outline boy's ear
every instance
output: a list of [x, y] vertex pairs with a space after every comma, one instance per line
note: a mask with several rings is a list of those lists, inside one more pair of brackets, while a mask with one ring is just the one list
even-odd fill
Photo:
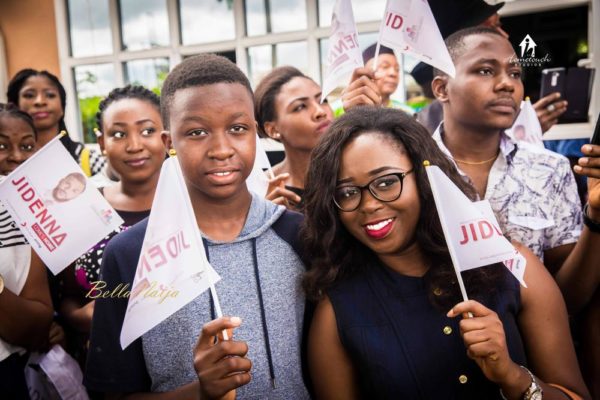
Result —
[[172, 143], [170, 131], [163, 130], [161, 133], [161, 138], [165, 147], [167, 152], [168, 152], [168, 150], [172, 148]]
[[447, 86], [448, 88], [448, 76], [441, 76], [437, 75], [433, 80], [431, 84], [433, 93], [439, 102], [443, 103], [447, 103], [448, 101]]
[[277, 140], [275, 141], [280, 141], [281, 137], [281, 136], [276, 127], [276, 126], [275, 122], [269, 121], [264, 124], [264, 129], [266, 134], [272, 139]]

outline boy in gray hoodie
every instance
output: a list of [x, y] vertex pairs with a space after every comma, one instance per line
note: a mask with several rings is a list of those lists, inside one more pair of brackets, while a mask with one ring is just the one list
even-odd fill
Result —
[[[162, 89], [161, 111], [165, 127], [164, 138], [176, 150], [209, 260], [222, 279], [216, 286], [224, 313], [235, 316], [216, 319], [214, 308], [208, 291], [202, 294], [123, 350], [119, 346], [119, 336], [128, 300], [117, 298], [98, 299], [95, 306], [85, 383], [89, 389], [109, 394], [160, 394], [159, 398], [233, 398], [304, 399], [309, 397], [302, 378], [300, 353], [305, 301], [300, 285], [304, 267], [297, 252], [296, 237], [302, 217], [250, 193], [244, 183], [254, 163], [256, 129], [252, 90], [246, 77], [234, 64], [221, 56], [201, 55], [184, 60], [169, 74]], [[147, 224], [145, 220], [112, 239], [106, 248], [102, 268], [102, 278], [110, 289], [133, 280]], [[224, 329], [234, 329], [232, 340], [222, 341], [216, 337]]]

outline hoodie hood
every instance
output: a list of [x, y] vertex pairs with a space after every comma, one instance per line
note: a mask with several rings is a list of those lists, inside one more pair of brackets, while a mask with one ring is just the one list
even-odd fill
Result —
[[285, 211], [285, 207], [273, 203], [263, 198], [252, 192], [250, 192], [252, 197], [250, 206], [244, 226], [236, 239], [226, 242], [213, 240], [207, 237], [202, 232], [202, 236], [208, 243], [213, 244], [236, 243], [253, 239], [261, 235], [271, 227]]

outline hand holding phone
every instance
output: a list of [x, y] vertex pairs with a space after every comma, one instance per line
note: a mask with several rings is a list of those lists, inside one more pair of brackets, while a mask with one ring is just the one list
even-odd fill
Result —
[[551, 68], [542, 70], [542, 78], [540, 94], [540, 99], [552, 93], [559, 92], [564, 99], [564, 89], [566, 73], [565, 72], [565, 68], [560, 67], [558, 68]]

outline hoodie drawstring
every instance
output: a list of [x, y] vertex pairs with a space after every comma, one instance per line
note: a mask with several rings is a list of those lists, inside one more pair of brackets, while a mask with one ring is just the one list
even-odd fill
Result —
[[[209, 295], [210, 311], [211, 316], [211, 320], [217, 319], [216, 318], [216, 313], [215, 309], [214, 302], [212, 295]], [[205, 250], [205, 254], [208, 262], [210, 263], [210, 257], [208, 245], [207, 241], [203, 238], [202, 239], [203, 246]]]
[[[265, 310], [258, 266], [256, 243], [256, 239], [252, 238], [252, 245], [253, 263], [257, 288], [258, 299], [260, 306], [262, 327], [264, 336], [268, 361], [270, 376], [273, 388], [276, 388], [274, 369], [272, 354], [266, 320]], [[211, 295], [209, 296], [211, 317], [213, 321], [216, 317], [214, 302]], [[210, 255], [207, 241], [203, 238], [202, 240], [208, 262], [210, 263]]]
[[256, 240], [254, 237], [252, 240], [253, 257], [253, 261], [256, 281], [257, 286], [257, 290], [261, 313], [262, 325], [265, 342], [270, 374], [271, 382], [274, 389], [276, 387], [274, 369], [271, 349], [268, 330], [266, 321], [265, 310], [262, 291], [260, 281], [260, 277], [257, 258]]

